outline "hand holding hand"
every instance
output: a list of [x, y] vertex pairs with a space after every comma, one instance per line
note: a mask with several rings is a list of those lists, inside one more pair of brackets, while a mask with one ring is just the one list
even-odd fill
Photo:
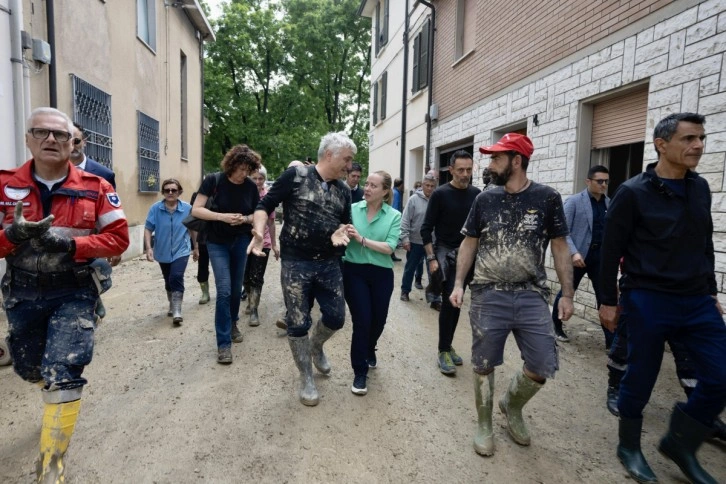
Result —
[[18, 245], [24, 242], [41, 236], [47, 232], [51, 226], [54, 218], [52, 214], [37, 222], [31, 222], [26, 220], [23, 215], [23, 202], [18, 202], [15, 207], [13, 223], [4, 230], [6, 237], [13, 245]]
[[358, 233], [352, 225], [349, 225], [338, 228], [331, 236], [331, 240], [334, 247], [343, 246], [347, 246], [350, 241], [349, 231], [351, 227], [356, 234]]

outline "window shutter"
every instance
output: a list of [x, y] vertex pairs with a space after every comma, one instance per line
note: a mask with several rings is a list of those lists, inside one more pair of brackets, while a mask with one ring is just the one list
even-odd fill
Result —
[[382, 32], [383, 38], [382, 45], [386, 45], [388, 40], [388, 36], [389, 14], [389, 8], [390, 0], [384, 0], [384, 17], [383, 28]]
[[429, 57], [428, 53], [430, 29], [430, 21], [427, 20], [422, 29], [420, 43], [420, 63], [419, 61], [420, 74], [419, 79], [420, 79], [418, 88], [421, 89], [427, 86], [428, 84]]
[[413, 49], [413, 54], [412, 77], [412, 87], [411, 92], [414, 93], [419, 90], [419, 65], [420, 49], [421, 35], [419, 34], [414, 38]]
[[384, 72], [381, 79], [381, 108], [380, 112], [381, 112], [380, 116], [382, 120], [386, 119], [386, 108], [387, 86], [387, 72]]
[[609, 99], [593, 106], [592, 140], [592, 149], [599, 149], [645, 141], [648, 95], [648, 87], [646, 87], [613, 99]]
[[375, 17], [375, 33], [374, 37], [375, 49], [376, 55], [380, 50], [380, 44], [381, 30], [382, 32], [381, 25], [381, 20], [380, 3], [376, 4]]
[[373, 86], [373, 125], [376, 125], [378, 121], [378, 82], [375, 82]]

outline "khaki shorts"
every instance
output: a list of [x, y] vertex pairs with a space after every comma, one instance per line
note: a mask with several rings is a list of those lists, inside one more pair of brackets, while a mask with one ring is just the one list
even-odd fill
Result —
[[558, 368], [558, 359], [557, 348], [549, 306], [540, 294], [532, 290], [512, 291], [500, 291], [483, 287], [479, 285], [471, 285], [471, 298], [470, 321], [472, 328], [472, 364], [476, 373], [485, 373], [502, 364], [505, 344], [509, 333], [513, 333], [526, 367], [529, 371], [543, 378], [553, 377]]

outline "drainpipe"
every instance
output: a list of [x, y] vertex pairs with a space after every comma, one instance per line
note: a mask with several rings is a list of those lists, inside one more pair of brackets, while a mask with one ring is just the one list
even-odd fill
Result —
[[431, 131], [432, 121], [430, 117], [430, 109], [432, 104], [433, 92], [433, 74], [434, 70], [433, 66], [434, 62], [434, 36], [436, 29], [436, 10], [434, 6], [431, 2], [424, 0], [417, 0], [431, 10], [431, 29], [429, 37], [429, 51], [430, 59], [428, 67], [428, 78], [429, 84], [428, 89], [426, 121], [427, 122], [426, 145], [426, 164], [430, 170], [431, 164]]
[[408, 75], [408, 55], [409, 33], [410, 20], [409, 15], [409, 0], [405, 0], [405, 20], [403, 36], [403, 76], [402, 114], [401, 118], [402, 122], [400, 142], [400, 166], [399, 168], [401, 180], [405, 180], [404, 169], [405, 171], [406, 153], [407, 116], [407, 99], [408, 87], [407, 83]]
[[200, 83], [201, 87], [200, 106], [200, 123], [201, 145], [200, 143], [201, 151], [201, 163], [200, 170], [201, 180], [204, 180], [204, 151], [205, 143], [204, 120], [204, 92], [205, 88], [204, 73], [204, 41], [201, 32], [198, 32], [200, 69]]
[[51, 52], [51, 62], [49, 66], [49, 107], [58, 108], [57, 95], [56, 58], [55, 39], [54, 6], [54, 0], [46, 0], [47, 40], [50, 46]]
[[15, 147], [13, 156], [14, 158], [15, 166], [20, 166], [26, 161], [25, 140], [25, 127], [26, 115], [30, 113], [26, 109], [26, 100], [29, 100], [29, 93], [24, 90], [24, 71], [28, 69], [24, 65], [23, 54], [21, 42], [22, 20], [22, 0], [10, 0], [8, 4], [10, 12], [10, 36], [11, 52], [13, 101], [14, 131]]

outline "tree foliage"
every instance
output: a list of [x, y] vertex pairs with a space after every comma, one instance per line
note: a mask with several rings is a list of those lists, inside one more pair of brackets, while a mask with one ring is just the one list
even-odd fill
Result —
[[359, 147], [357, 160], [367, 166], [368, 156], [368, 106], [370, 67], [370, 20], [356, 15], [360, 0], [233, 0], [224, 7], [222, 16], [213, 22], [217, 40], [208, 46], [205, 62], [205, 113], [209, 123], [209, 131], [205, 139], [205, 170], [217, 170], [221, 159], [229, 148], [239, 143], [247, 144], [261, 154], [271, 179], [280, 173], [292, 159], [316, 158], [320, 137], [330, 131], [346, 131]]

